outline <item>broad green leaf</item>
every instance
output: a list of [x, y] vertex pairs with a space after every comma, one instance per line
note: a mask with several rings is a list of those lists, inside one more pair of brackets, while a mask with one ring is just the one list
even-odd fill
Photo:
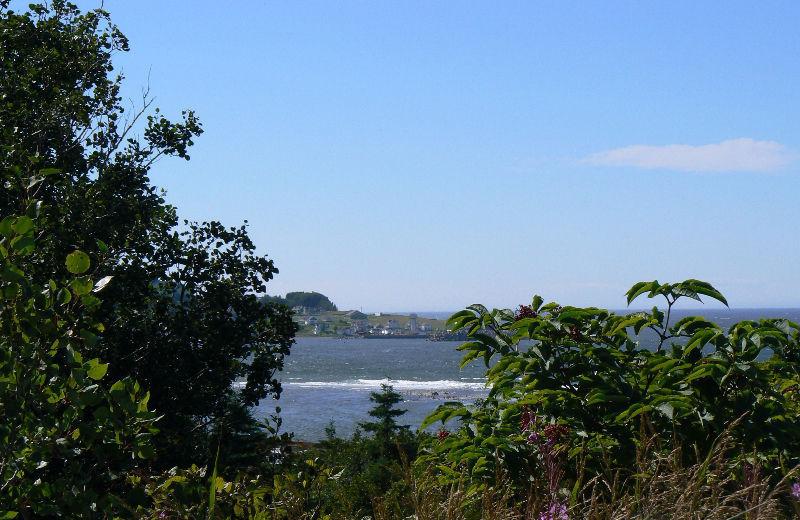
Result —
[[16, 251], [22, 254], [30, 253], [34, 248], [35, 244], [33, 237], [29, 236], [18, 236], [11, 241], [11, 247]]
[[710, 297], [728, 306], [728, 302], [722, 294], [710, 284], [700, 280], [690, 279], [683, 282], [679, 285], [683, 286], [694, 292]]
[[647, 292], [652, 292], [658, 289], [660, 285], [656, 280], [651, 282], [639, 282], [633, 285], [630, 290], [626, 294], [627, 300], [628, 306], [639, 296]]
[[0, 220], [0, 234], [7, 236], [11, 234], [15, 220], [15, 218], [11, 216], [8, 216]]
[[13, 230], [18, 234], [22, 235], [26, 234], [30, 232], [34, 229], [34, 223], [32, 219], [26, 216], [19, 216], [16, 220], [13, 226]]
[[107, 372], [108, 368], [108, 364], [100, 363], [99, 359], [95, 358], [87, 362], [89, 364], [89, 368], [87, 370], [87, 376], [94, 380], [99, 380], [103, 378]]
[[74, 279], [70, 282], [70, 286], [78, 297], [87, 294], [92, 291], [94, 285], [91, 279], [87, 277], [79, 277]]
[[66, 266], [69, 272], [75, 274], [81, 274], [87, 271], [90, 266], [90, 260], [88, 255], [80, 250], [76, 250], [68, 255], [66, 259]]

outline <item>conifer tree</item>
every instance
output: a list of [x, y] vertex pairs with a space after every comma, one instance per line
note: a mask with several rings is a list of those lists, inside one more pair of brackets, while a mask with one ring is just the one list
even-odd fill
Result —
[[376, 405], [368, 412], [370, 416], [376, 419], [376, 421], [360, 423], [360, 427], [366, 431], [374, 434], [376, 439], [387, 442], [403, 431], [408, 431], [409, 426], [405, 425], [399, 425], [395, 419], [405, 414], [408, 411], [404, 409], [396, 409], [394, 406], [403, 401], [402, 395], [394, 391], [392, 385], [381, 384], [381, 392], [372, 392], [369, 399]]

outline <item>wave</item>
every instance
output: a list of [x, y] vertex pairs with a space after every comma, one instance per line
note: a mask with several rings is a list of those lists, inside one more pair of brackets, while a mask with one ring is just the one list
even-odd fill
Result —
[[284, 385], [300, 388], [316, 388], [333, 387], [356, 390], [377, 390], [383, 384], [391, 385], [395, 391], [432, 391], [465, 390], [479, 391], [487, 389], [484, 382], [468, 381], [438, 380], [427, 381], [382, 379], [357, 379], [344, 381], [284, 381]]

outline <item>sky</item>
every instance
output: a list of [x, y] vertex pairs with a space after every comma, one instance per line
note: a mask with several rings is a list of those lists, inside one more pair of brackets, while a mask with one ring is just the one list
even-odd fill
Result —
[[[152, 176], [184, 218], [237, 224], [246, 219], [260, 252], [273, 258], [281, 272], [268, 285], [270, 294], [312, 289], [328, 295], [341, 309], [453, 311], [475, 302], [506, 308], [529, 302], [534, 293], [563, 304], [624, 308], [624, 293], [635, 281], [698, 278], [711, 282], [727, 296], [732, 307], [800, 307], [800, 37], [800, 2], [781, 2], [605, 2], [388, 2], [140, 1], [105, 0], [104, 5], [131, 42], [131, 53], [116, 55], [116, 65], [127, 75], [125, 95], [136, 99], [146, 84], [167, 116], [178, 116], [183, 108], [193, 108], [205, 126], [187, 164], [172, 158], [157, 163]], [[96, 7], [100, 1], [82, 1], [81, 7]]]

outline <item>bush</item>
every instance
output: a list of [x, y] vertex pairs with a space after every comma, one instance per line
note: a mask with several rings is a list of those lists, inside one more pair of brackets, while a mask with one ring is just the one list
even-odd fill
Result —
[[[691, 280], [674, 284], [639, 282], [627, 294], [628, 304], [641, 295], [665, 298], [667, 308], [621, 315], [597, 308], [581, 308], [547, 304], [537, 295], [529, 306], [521, 306], [517, 313], [473, 305], [449, 318], [452, 330], [467, 330], [469, 340], [458, 348], [466, 353], [462, 365], [482, 358], [486, 366], [490, 395], [479, 407], [447, 402], [428, 417], [423, 426], [458, 418], [462, 426], [433, 447], [434, 459], [446, 462], [441, 471], [456, 479], [464, 469], [479, 481], [494, 482], [499, 474], [507, 475], [520, 490], [527, 487], [528, 477], [546, 468], [549, 451], [570, 460], [569, 480], [578, 488], [586, 475], [594, 476], [611, 467], [623, 472], [634, 467], [639, 446], [654, 435], [663, 451], [682, 446], [686, 464], [698, 462], [698, 454], [708, 453], [729, 425], [740, 457], [753, 457], [769, 475], [780, 475], [800, 461], [800, 446], [796, 443], [800, 422], [791, 396], [798, 383], [798, 325], [783, 319], [737, 322], [726, 331], [702, 317], [687, 317], [672, 325], [670, 317], [674, 304], [682, 298], [710, 297], [726, 304], [725, 298], [707, 282]], [[654, 349], [644, 348], [639, 341], [642, 330], [654, 332], [659, 341]]]
[[125, 503], [136, 498], [134, 490], [126, 480], [126, 472], [133, 470], [140, 460], [151, 456], [155, 416], [147, 407], [149, 395], [128, 377], [109, 384], [106, 377], [108, 366], [96, 358], [86, 359], [83, 354], [104, 327], [92, 319], [90, 311], [98, 305], [96, 294], [110, 282], [107, 277], [96, 279], [89, 274], [90, 263], [87, 255], [77, 249], [67, 256], [60, 270], [65, 276], [63, 281], [50, 280], [43, 286], [32, 281], [28, 271], [32, 254], [37, 246], [39, 205], [33, 200], [26, 215], [5, 216], [0, 225], [0, 418], [0, 518], [58, 516], [89, 517], [100, 511], [110, 514], [125, 511]]

